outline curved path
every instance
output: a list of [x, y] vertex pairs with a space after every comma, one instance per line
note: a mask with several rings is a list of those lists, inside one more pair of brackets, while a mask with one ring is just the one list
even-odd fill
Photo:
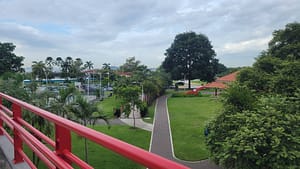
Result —
[[190, 162], [181, 160], [176, 158], [174, 154], [171, 131], [169, 121], [169, 117], [167, 107], [167, 96], [163, 96], [157, 99], [155, 114], [154, 123], [151, 140], [150, 148], [150, 152], [160, 155], [166, 158], [180, 163], [189, 167], [193, 169], [220, 169], [220, 167], [219, 167], [208, 160], [204, 160], [195, 162]]

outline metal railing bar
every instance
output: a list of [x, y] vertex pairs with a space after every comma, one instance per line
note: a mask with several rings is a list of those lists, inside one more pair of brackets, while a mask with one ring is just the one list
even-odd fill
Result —
[[9, 134], [4, 128], [0, 128], [3, 132], [4, 134], [12, 144], [14, 144], [14, 140], [13, 139]]
[[33, 163], [24, 152], [25, 151], [23, 151], [19, 149], [18, 151], [21, 155], [26, 163], [30, 166], [31, 169], [37, 169], [37, 168]]
[[13, 116], [13, 112], [9, 109], [6, 107], [2, 105], [0, 105], [0, 108], [4, 110], [4, 113], [6, 113], [10, 116]]
[[53, 140], [48, 137], [43, 133], [38, 130], [24, 120], [20, 118], [18, 118], [19, 123], [27, 128], [32, 132], [38, 137], [43, 140], [47, 143], [52, 147], [55, 148], [55, 142]]
[[[20, 137], [25, 140], [27, 139], [30, 140], [30, 143], [42, 153], [53, 163], [58, 167], [64, 169], [71, 169], [72, 167], [63, 160], [60, 158], [58, 156], [48, 149], [48, 147], [43, 144], [37, 139], [33, 136], [21, 126], [15, 122], [11, 119], [5, 114], [4, 116], [3, 114], [3, 118], [12, 123], [15, 129], [16, 128], [20, 133]], [[25, 139], [23, 138], [27, 138]]]
[[68, 151], [64, 151], [64, 154], [66, 158], [79, 166], [80, 168], [85, 169], [93, 169], [93, 167], [92, 167], [88, 164], [76, 156], [70, 152]]

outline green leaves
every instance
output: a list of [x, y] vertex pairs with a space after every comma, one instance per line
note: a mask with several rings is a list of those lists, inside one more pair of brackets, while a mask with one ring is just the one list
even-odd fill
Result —
[[165, 52], [166, 57], [162, 64], [162, 66], [167, 72], [171, 73], [172, 79], [177, 80], [185, 78], [189, 80], [197, 78], [202, 80], [209, 81], [213, 81], [214, 77], [218, 70], [218, 61], [215, 57], [215, 52], [210, 42], [206, 36], [202, 34], [197, 34], [194, 32], [187, 32], [176, 35], [173, 43], [171, 45]]
[[288, 99], [281, 96], [272, 96], [268, 97], [261, 97], [255, 106], [255, 109], [248, 110], [244, 109], [239, 112], [235, 111], [227, 114], [226, 110], [213, 122], [208, 125], [211, 132], [207, 140], [208, 146], [212, 154], [212, 158], [218, 163], [222, 164], [227, 168], [294, 168], [300, 165], [300, 158], [299, 154], [300, 148], [300, 123], [299, 125], [300, 114], [298, 109], [285, 111], [292, 107], [296, 103]]
[[16, 46], [12, 43], [1, 43], [0, 41], [0, 75], [1, 75], [6, 72], [20, 72], [25, 71], [21, 68], [23, 65], [23, 63], [24, 57], [20, 56], [16, 56], [13, 52], [14, 51]]
[[285, 29], [275, 31], [273, 34], [274, 36], [272, 40], [270, 41], [268, 50], [263, 52], [257, 59], [252, 68], [247, 68], [241, 71], [238, 80], [241, 84], [246, 85], [246, 86], [260, 94], [266, 94], [275, 93], [284, 95], [288, 96], [292, 96], [295, 92], [300, 86], [300, 45], [300, 23], [290, 23], [292, 24], [287, 24]]
[[292, 59], [292, 60], [296, 59], [300, 59], [300, 23], [294, 22], [296, 23], [291, 23], [286, 25], [285, 29], [273, 31], [273, 39], [270, 41], [269, 46], [269, 53], [273, 56], [283, 59], [288, 59], [288, 60]]

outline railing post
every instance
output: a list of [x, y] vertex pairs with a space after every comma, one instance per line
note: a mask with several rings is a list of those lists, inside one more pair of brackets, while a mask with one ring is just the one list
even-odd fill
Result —
[[[0, 117], [0, 135], [3, 135], [4, 134], [2, 130], [1, 130], [3, 127], [3, 121]], [[0, 105], [2, 105], [2, 97], [0, 95]], [[1, 107], [0, 109], [1, 111]]]
[[57, 155], [58, 155], [62, 158], [68, 163], [71, 164], [71, 161], [66, 158], [65, 159], [64, 151], [72, 152], [71, 151], [71, 134], [69, 130], [59, 125], [55, 124], [55, 137], [56, 147], [55, 147]]
[[[22, 150], [23, 152], [23, 147], [22, 140], [21, 140], [19, 131], [14, 128], [13, 132], [14, 134], [14, 163], [24, 162], [23, 161], [22, 155], [21, 155], [18, 150]], [[21, 106], [17, 105], [18, 104], [13, 103], [12, 107], [13, 115], [13, 120], [18, 123], [18, 118], [22, 118], [22, 110]]]

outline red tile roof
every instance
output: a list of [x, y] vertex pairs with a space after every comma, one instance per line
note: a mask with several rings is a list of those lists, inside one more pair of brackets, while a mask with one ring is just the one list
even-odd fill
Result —
[[220, 82], [212, 82], [207, 84], [203, 87], [210, 88], [216, 88], [225, 89], [227, 87], [224, 83]]
[[231, 82], [236, 80], [236, 77], [238, 73], [238, 71], [236, 72], [234, 72], [225, 76], [221, 77], [216, 79], [216, 81], [223, 82]]
[[236, 76], [238, 73], [239, 72], [234, 72], [232, 73], [227, 75], [219, 78], [214, 82], [209, 83], [204, 86], [204, 87], [209, 88], [214, 88], [225, 89], [227, 87], [227, 83], [229, 83], [235, 81], [236, 81]]

